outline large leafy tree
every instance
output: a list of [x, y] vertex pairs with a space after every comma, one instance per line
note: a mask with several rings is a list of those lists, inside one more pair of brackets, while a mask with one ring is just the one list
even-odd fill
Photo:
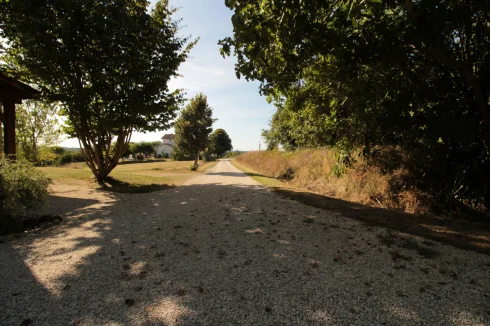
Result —
[[234, 35], [220, 42], [224, 56], [234, 51], [237, 58], [236, 75], [261, 81], [260, 90], [274, 101], [278, 110], [271, 122], [271, 128], [264, 135], [272, 147], [279, 144], [287, 147], [331, 145], [349, 151], [362, 146], [366, 155], [374, 153], [379, 145], [395, 145], [407, 153], [412, 174], [420, 185], [434, 194], [434, 199], [443, 202], [457, 201], [474, 203], [484, 200], [490, 204], [489, 170], [490, 166], [489, 100], [490, 90], [490, 73], [488, 19], [489, 3], [484, 1], [471, 0], [467, 1], [449, 0], [442, 3], [434, 1], [390, 0], [362, 1], [358, 0], [316, 1], [283, 0], [273, 1], [260, 0], [252, 2], [226, 1], [227, 6], [235, 11], [233, 17]]
[[149, 12], [149, 2], [144, 0], [107, 1], [103, 0], [57, 0], [41, 2], [32, 0], [21, 1], [0, 1], [0, 14], [1, 36], [7, 40], [4, 70], [16, 72], [20, 77], [38, 85], [48, 99], [61, 103], [62, 113], [67, 116], [68, 132], [78, 138], [86, 161], [98, 181], [102, 183], [117, 164], [122, 154], [127, 150], [132, 132], [168, 129], [183, 98], [179, 91], [171, 92], [168, 87], [169, 80], [177, 75], [177, 68], [186, 58], [194, 42], [177, 36], [179, 22], [172, 20], [173, 10], [169, 9], [167, 0], [159, 0]]
[[16, 115], [17, 142], [23, 156], [28, 160], [32, 162], [38, 162], [40, 159], [41, 149], [46, 149], [59, 143], [61, 139], [61, 134], [57, 116], [59, 109], [55, 103], [47, 103], [39, 101], [27, 101], [23, 104], [17, 106]]
[[209, 146], [211, 153], [215, 154], [219, 157], [221, 157], [224, 153], [233, 149], [232, 143], [231, 139], [224, 129], [219, 128], [221, 129], [216, 129], [211, 135], [209, 138], [210, 142], [210, 146]]
[[212, 109], [207, 102], [207, 97], [201, 93], [192, 98], [187, 106], [183, 109], [174, 125], [176, 145], [174, 151], [182, 153], [191, 153], [195, 159], [194, 168], [197, 169], [199, 160], [199, 153], [207, 147], [209, 143], [209, 136], [212, 131], [212, 124], [216, 120], [212, 118]]
[[311, 105], [307, 105], [300, 110], [295, 109], [295, 104], [292, 97], [284, 101], [276, 101], [277, 110], [274, 114], [270, 122], [270, 129], [262, 131], [262, 136], [266, 142], [268, 150], [276, 149], [280, 146], [286, 150], [293, 150], [299, 147], [320, 147], [327, 144], [328, 134], [327, 122], [328, 118], [317, 106]]

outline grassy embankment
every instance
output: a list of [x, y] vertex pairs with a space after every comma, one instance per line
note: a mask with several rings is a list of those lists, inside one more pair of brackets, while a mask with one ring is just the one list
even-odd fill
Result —
[[327, 149], [316, 149], [314, 150], [303, 150], [291, 153], [275, 151], [248, 152], [236, 158], [232, 163], [257, 181], [271, 188], [282, 195], [315, 207], [341, 212], [345, 216], [376, 226], [387, 227], [392, 230], [410, 233], [466, 249], [490, 253], [490, 228], [488, 224], [473, 221], [450, 219], [430, 214], [430, 196], [406, 187], [394, 194], [392, 186], [406, 171], [398, 170], [383, 174], [376, 168], [359, 159], [349, 171], [340, 178], [332, 174], [336, 166], [335, 152]]
[[319, 194], [348, 201], [376, 207], [395, 209], [410, 213], [424, 214], [428, 212], [427, 204], [421, 201], [415, 193], [405, 190], [397, 194], [391, 193], [390, 180], [398, 171], [388, 174], [381, 174], [376, 167], [367, 165], [362, 159], [358, 159], [353, 168], [341, 177], [335, 176], [333, 172], [337, 164], [335, 151], [324, 149], [317, 149], [292, 152], [266, 151], [245, 153], [235, 160], [243, 168], [248, 169], [248, 173], [259, 172], [255, 177], [258, 181], [267, 185], [306, 190]]
[[[194, 163], [190, 161], [167, 161], [165, 162], [147, 162], [124, 164], [119, 164], [111, 173], [108, 182], [107, 189], [119, 192], [128, 192], [132, 193], [154, 191], [165, 187], [179, 185], [191, 178], [202, 173], [216, 164], [216, 162], [201, 163], [198, 171], [191, 171], [190, 166]], [[63, 166], [57, 167], [46, 167], [38, 168], [56, 183], [84, 183], [94, 188], [98, 186], [90, 170], [85, 163], [74, 163]]]

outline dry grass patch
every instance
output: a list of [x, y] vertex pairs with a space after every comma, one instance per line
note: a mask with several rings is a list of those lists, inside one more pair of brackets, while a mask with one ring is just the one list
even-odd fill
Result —
[[[191, 178], [202, 173], [216, 164], [216, 162], [201, 163], [198, 171], [190, 171], [189, 166], [194, 163], [190, 161], [169, 161], [165, 162], [150, 162], [126, 164], [118, 165], [112, 172], [108, 181], [108, 189], [119, 192], [127, 192], [131, 193], [138, 192], [146, 192], [158, 190], [164, 187], [174, 185], [179, 185]], [[59, 167], [43, 167], [39, 169], [46, 173], [48, 177], [58, 183], [87, 183], [94, 187], [98, 187], [89, 168], [83, 163], [73, 163]]]
[[336, 151], [326, 149], [310, 149], [293, 152], [268, 151], [254, 152], [249, 152], [239, 156], [236, 160], [240, 164], [266, 176], [282, 181], [290, 187], [305, 189], [315, 193], [375, 207], [396, 209], [415, 214], [423, 214], [428, 212], [428, 205], [423, 196], [414, 190], [406, 189], [395, 194], [392, 190], [393, 179], [402, 176], [404, 171], [398, 170], [388, 174], [381, 173], [379, 169], [367, 163], [360, 157], [352, 168], [339, 178], [334, 172], [337, 167]]

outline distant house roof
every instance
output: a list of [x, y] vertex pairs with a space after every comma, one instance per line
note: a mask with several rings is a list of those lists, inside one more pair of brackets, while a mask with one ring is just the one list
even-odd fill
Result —
[[161, 138], [164, 139], [170, 139], [170, 140], [175, 138], [175, 135], [173, 134], [166, 134]]

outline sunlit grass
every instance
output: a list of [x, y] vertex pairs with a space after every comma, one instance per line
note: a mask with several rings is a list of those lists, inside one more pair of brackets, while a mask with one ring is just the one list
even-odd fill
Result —
[[[413, 200], [409, 203], [401, 202], [390, 192], [389, 183], [390, 175], [383, 175], [375, 166], [369, 166], [361, 157], [347, 173], [338, 178], [333, 172], [337, 166], [336, 153], [334, 149], [321, 148], [300, 150], [294, 152], [264, 151], [249, 152], [241, 155], [235, 159], [235, 163], [264, 175], [258, 181], [267, 185], [277, 179], [280, 187], [292, 187], [319, 194], [376, 207], [399, 209], [412, 213], [417, 213], [422, 210]], [[404, 195], [403, 199], [408, 198]]]
[[[111, 173], [110, 176], [119, 182], [135, 186], [146, 185], [179, 185], [189, 179], [202, 173], [216, 164], [216, 162], [200, 163], [199, 171], [191, 171], [190, 166], [194, 163], [191, 161], [168, 161], [164, 162], [160, 162], [125, 164], [118, 165]], [[73, 163], [68, 165], [59, 167], [40, 167], [39, 169], [47, 174], [47, 176], [56, 182], [66, 182], [66, 183], [83, 181], [95, 183], [94, 178], [91, 171], [85, 163]]]

